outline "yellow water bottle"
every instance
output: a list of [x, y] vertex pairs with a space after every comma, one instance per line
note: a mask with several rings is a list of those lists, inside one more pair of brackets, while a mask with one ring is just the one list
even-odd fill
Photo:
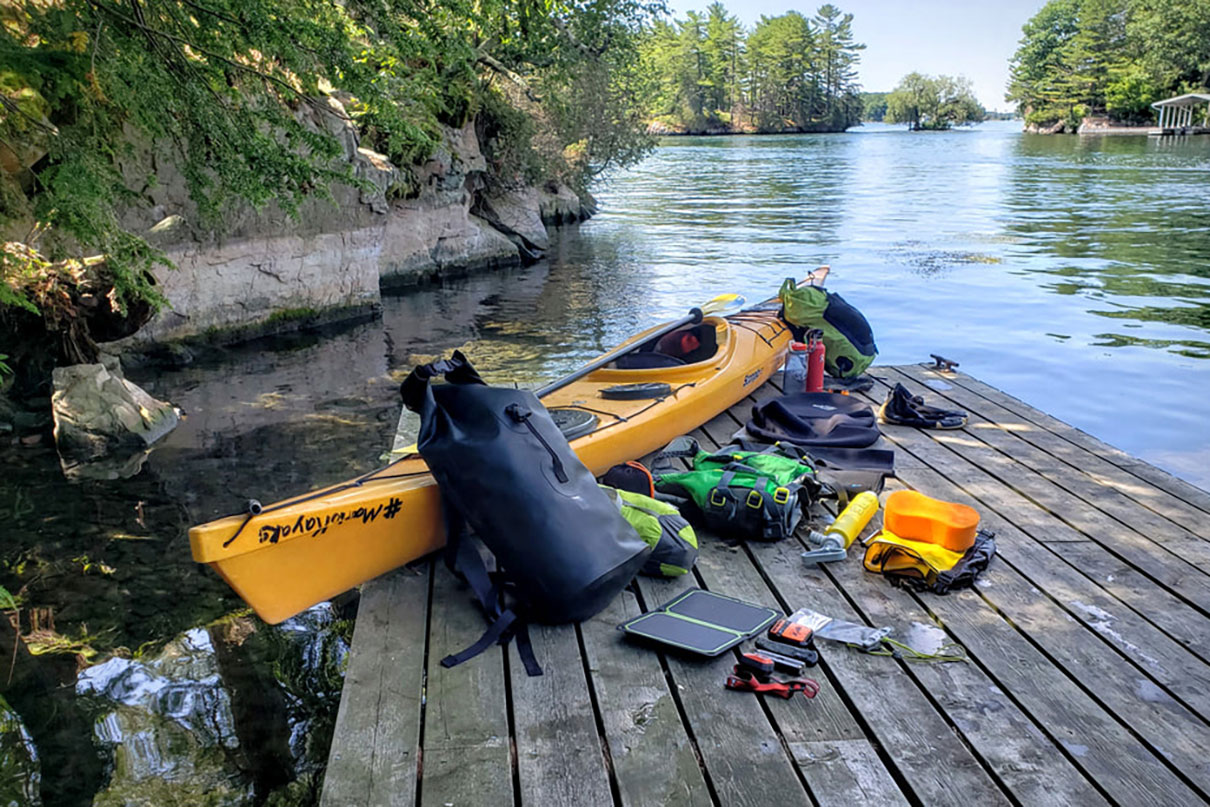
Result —
[[802, 553], [803, 560], [808, 563], [829, 562], [844, 560], [847, 556], [846, 550], [855, 540], [879, 509], [879, 501], [876, 494], [870, 491], [863, 491], [851, 499], [848, 505], [822, 533], [813, 531], [808, 536], [807, 540], [812, 549]]

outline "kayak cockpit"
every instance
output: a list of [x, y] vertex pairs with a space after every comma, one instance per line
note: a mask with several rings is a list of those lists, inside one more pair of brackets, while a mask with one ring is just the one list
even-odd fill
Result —
[[716, 356], [720, 347], [720, 321], [711, 319], [696, 324], [689, 324], [663, 335], [651, 338], [641, 343], [638, 349], [624, 355], [607, 365], [607, 369], [624, 370], [640, 370], [673, 368], [708, 361]]

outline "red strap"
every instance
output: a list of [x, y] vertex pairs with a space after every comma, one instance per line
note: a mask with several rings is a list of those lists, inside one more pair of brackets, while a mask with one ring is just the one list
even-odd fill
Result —
[[809, 678], [784, 681], [772, 679], [766, 682], [760, 681], [749, 675], [744, 675], [738, 667], [735, 674], [728, 676], [725, 683], [727, 689], [777, 695], [785, 699], [789, 699], [797, 692], [802, 692], [808, 698], [814, 698], [820, 689], [819, 684], [814, 680]]
[[650, 498], [655, 498], [656, 494], [653, 476], [651, 471], [647, 467], [641, 463], [636, 461], [626, 461], [626, 465], [642, 472], [645, 477], [648, 488], [646, 495]]

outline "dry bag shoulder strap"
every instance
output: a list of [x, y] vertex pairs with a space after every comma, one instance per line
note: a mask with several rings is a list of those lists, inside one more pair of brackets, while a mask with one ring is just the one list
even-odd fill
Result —
[[440, 661], [443, 667], [453, 667], [479, 655], [494, 644], [506, 645], [510, 639], [515, 638], [519, 656], [529, 676], [541, 676], [543, 672], [534, 655], [526, 623], [511, 609], [501, 608], [501, 588], [488, 571], [477, 545], [477, 541], [467, 534], [465, 521], [455, 507], [443, 496], [443, 508], [447, 530], [447, 542], [444, 562], [451, 572], [465, 580], [476, 596], [489, 623], [485, 632], [475, 643], [461, 651], [447, 656]]

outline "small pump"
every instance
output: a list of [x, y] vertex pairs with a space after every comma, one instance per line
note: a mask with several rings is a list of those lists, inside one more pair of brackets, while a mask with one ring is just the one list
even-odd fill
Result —
[[810, 531], [807, 540], [812, 549], [801, 554], [805, 563], [812, 563], [842, 561], [847, 557], [847, 550], [878, 510], [879, 502], [877, 495], [870, 491], [863, 491], [852, 498], [849, 504], [823, 532]]

